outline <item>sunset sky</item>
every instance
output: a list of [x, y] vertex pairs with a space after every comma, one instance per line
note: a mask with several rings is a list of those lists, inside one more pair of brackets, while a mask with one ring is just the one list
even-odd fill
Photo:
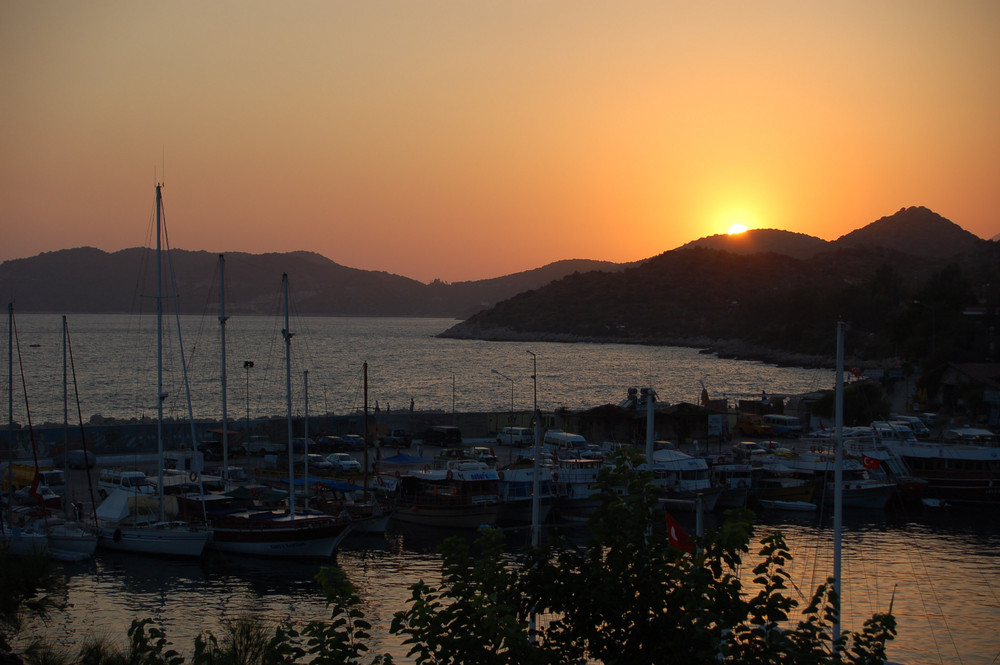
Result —
[[699, 2], [488, 1], [105, 2], [2, 0], [0, 9], [0, 261], [85, 245], [111, 251], [145, 244], [155, 181], [162, 178], [170, 242], [174, 248], [213, 251], [316, 251], [345, 266], [450, 282], [501, 276], [570, 257], [633, 262], [739, 225], [801, 232], [831, 240], [909, 205], [924, 205], [982, 238], [1000, 233], [1000, 4], [995, 0], [944, 2], [939, 0]]

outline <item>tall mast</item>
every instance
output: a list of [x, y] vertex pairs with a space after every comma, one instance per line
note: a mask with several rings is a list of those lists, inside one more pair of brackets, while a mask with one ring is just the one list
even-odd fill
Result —
[[308, 401], [308, 370], [303, 370], [304, 407], [303, 447], [304, 455], [303, 467], [304, 471], [304, 506], [305, 512], [308, 513], [309, 507], [309, 468], [308, 464], [309, 442], [309, 431], [308, 420], [309, 416]]
[[7, 470], [8, 474], [7, 482], [9, 491], [8, 502], [8, 512], [13, 510], [13, 480], [14, 438], [13, 392], [13, 301], [8, 304], [8, 423], [8, 447], [9, 457]]
[[363, 451], [364, 473], [364, 489], [365, 497], [367, 500], [367, 495], [369, 484], [368, 433], [368, 365], [366, 360], [363, 365]]
[[165, 522], [164, 497], [163, 484], [164, 480], [163, 465], [163, 444], [162, 427], [163, 401], [167, 396], [163, 389], [162, 346], [162, 318], [163, 314], [162, 293], [162, 256], [161, 225], [162, 199], [161, 190], [162, 184], [156, 184], [156, 262], [157, 284], [156, 310], [157, 344], [157, 448], [159, 461], [157, 470], [158, 476], [158, 497], [160, 520]]
[[[68, 413], [68, 368], [67, 355], [68, 327], [66, 315], [62, 315], [63, 385], [63, 411], [64, 415], [63, 430], [63, 462], [64, 472], [68, 478], [69, 462], [69, 436]], [[69, 501], [63, 501], [64, 512], [69, 516], [70, 510]]]
[[228, 427], [227, 404], [227, 376], [226, 353], [226, 323], [228, 318], [225, 313], [225, 262], [224, 255], [219, 254], [220, 282], [220, 312], [219, 316], [220, 328], [221, 362], [221, 386], [222, 412], [223, 478], [223, 487], [227, 492], [229, 488], [228, 459]]
[[288, 279], [287, 273], [282, 274], [282, 286], [284, 301], [284, 327], [282, 334], [285, 340], [286, 354], [286, 397], [288, 449], [288, 471], [290, 516], [295, 517], [294, 465], [294, 450], [291, 391], [291, 340], [293, 336], [289, 326]]
[[837, 326], [836, 372], [835, 383], [835, 456], [834, 479], [834, 559], [833, 566], [834, 588], [837, 599], [837, 618], [832, 627], [833, 639], [835, 644], [840, 635], [841, 625], [840, 621], [841, 599], [841, 556], [842, 524], [843, 520], [842, 497], [843, 489], [842, 485], [843, 431], [843, 397], [844, 387], [843, 380], [844, 362], [843, 339], [843, 321], [838, 321]]

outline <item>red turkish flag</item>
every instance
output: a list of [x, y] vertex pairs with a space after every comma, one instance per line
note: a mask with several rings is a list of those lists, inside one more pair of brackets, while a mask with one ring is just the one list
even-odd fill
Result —
[[694, 548], [694, 544], [687, 533], [676, 519], [670, 513], [665, 511], [666, 523], [670, 545], [676, 548], [691, 552]]
[[868, 469], [874, 470], [878, 470], [880, 467], [880, 460], [876, 458], [867, 456], [863, 454], [862, 459], [863, 466]]

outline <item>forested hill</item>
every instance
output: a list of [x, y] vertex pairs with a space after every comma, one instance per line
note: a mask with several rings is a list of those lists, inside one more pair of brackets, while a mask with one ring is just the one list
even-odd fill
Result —
[[[308, 315], [429, 316], [463, 318], [523, 291], [536, 288], [576, 271], [621, 270], [626, 266], [603, 261], [568, 260], [498, 278], [449, 284], [438, 281], [428, 284], [382, 271], [361, 270], [342, 266], [314, 252], [252, 254], [237, 252], [225, 254], [225, 274], [227, 309], [234, 314], [272, 314], [277, 303], [282, 272], [289, 275], [290, 293], [296, 312]], [[154, 252], [148, 248], [133, 248], [111, 253], [92, 248], [79, 248], [45, 253], [31, 258], [12, 260], [0, 264], [0, 295], [7, 301], [16, 301], [19, 311], [66, 313], [92, 313], [135, 312], [152, 306], [149, 297], [156, 294]], [[217, 307], [219, 284], [218, 254], [201, 251], [171, 250], [168, 262], [174, 274], [167, 284], [177, 283], [177, 303], [183, 313], [200, 313]]]
[[[618, 273], [579, 273], [501, 303], [444, 332], [443, 336], [493, 339], [614, 341], [679, 345], [713, 349], [725, 355], [773, 359], [777, 361], [828, 364], [834, 348], [835, 323], [840, 317], [848, 323], [852, 355], [869, 359], [917, 356], [928, 352], [932, 333], [937, 339], [934, 351], [941, 354], [954, 344], [956, 353], [986, 353], [988, 328], [984, 321], [962, 315], [969, 306], [997, 306], [996, 288], [1000, 283], [1000, 255], [996, 243], [982, 240], [922, 208], [910, 208], [868, 226], [802, 258], [771, 252], [741, 253], [692, 245], [665, 253]], [[891, 247], [921, 248], [919, 255]], [[801, 248], [800, 238], [779, 239]]]

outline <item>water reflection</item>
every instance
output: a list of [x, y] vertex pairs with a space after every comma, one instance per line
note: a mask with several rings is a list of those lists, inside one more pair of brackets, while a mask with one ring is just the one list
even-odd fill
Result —
[[[947, 662], [991, 663], [1000, 649], [995, 627], [1000, 619], [1000, 556], [1000, 519], [994, 516], [964, 514], [874, 515], [867, 513], [846, 515], [843, 548], [845, 628], [860, 631], [864, 619], [892, 604], [901, 635], [889, 648], [890, 659], [910, 665]], [[71, 646], [90, 634], [123, 640], [131, 620], [150, 617], [163, 627], [176, 649], [189, 654], [195, 636], [205, 629], [217, 631], [222, 618], [249, 613], [273, 622], [292, 621], [299, 625], [330, 616], [315, 579], [321, 563], [278, 561], [232, 556], [212, 556], [201, 562], [181, 562], [117, 553], [101, 555], [94, 561], [65, 565], [69, 604], [63, 618], [42, 628], [44, 635]], [[433, 584], [440, 580], [440, 559], [435, 550], [446, 537], [459, 534], [446, 530], [420, 530], [402, 526], [382, 536], [354, 536], [345, 541], [331, 565], [340, 566], [357, 588], [365, 613], [373, 625], [373, 653], [390, 652], [398, 662], [408, 662], [400, 639], [388, 633], [393, 614], [406, 607], [411, 585], [421, 579]], [[832, 569], [832, 531], [829, 517], [768, 514], [757, 521], [755, 541], [779, 528], [785, 535], [794, 558], [786, 567], [794, 584], [790, 592], [804, 605]], [[590, 536], [584, 526], [546, 530], [582, 545]], [[759, 548], [755, 544], [744, 561], [743, 574], [749, 584]], [[507, 534], [513, 550], [529, 540], [528, 530], [513, 530]], [[682, 523], [693, 530], [693, 521], [681, 514]], [[717, 518], [709, 516], [705, 528], [717, 525]]]

